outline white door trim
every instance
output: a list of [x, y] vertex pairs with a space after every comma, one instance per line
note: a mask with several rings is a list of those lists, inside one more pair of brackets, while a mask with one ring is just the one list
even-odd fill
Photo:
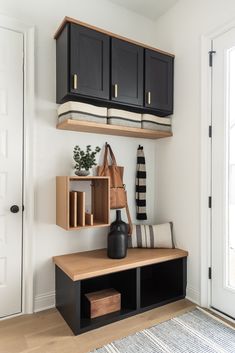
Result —
[[235, 27], [235, 20], [234, 20], [214, 31], [202, 36], [201, 41], [201, 145], [201, 162], [200, 185], [200, 243], [201, 257], [200, 280], [200, 306], [209, 308], [211, 304], [211, 282], [208, 277], [208, 269], [211, 265], [211, 213], [208, 207], [208, 198], [211, 194], [211, 140], [208, 134], [209, 125], [211, 125], [212, 112], [211, 109], [211, 69], [209, 66], [209, 55], [208, 53], [211, 49], [211, 40]]
[[24, 37], [24, 126], [23, 130], [24, 156], [24, 182], [23, 186], [24, 198], [24, 204], [25, 208], [23, 214], [23, 251], [22, 292], [22, 313], [32, 313], [33, 309], [34, 287], [33, 289], [34, 257], [34, 176], [33, 172], [34, 138], [34, 100], [35, 96], [34, 81], [34, 27], [31, 25], [23, 24], [16, 19], [0, 14], [0, 27], [22, 33]]

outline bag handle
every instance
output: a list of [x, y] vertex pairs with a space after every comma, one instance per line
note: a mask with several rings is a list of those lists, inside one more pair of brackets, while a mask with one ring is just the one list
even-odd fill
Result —
[[108, 167], [108, 152], [109, 152], [111, 159], [111, 165], [117, 166], [116, 158], [115, 158], [114, 154], [110, 145], [106, 142], [105, 147], [104, 160], [103, 165]]
[[111, 147], [109, 144], [107, 144], [109, 151], [112, 162], [113, 165], [117, 166], [116, 158], [115, 157]]
[[133, 227], [132, 221], [131, 218], [128, 204], [127, 199], [127, 193], [125, 192], [126, 199], [126, 203], [125, 207], [128, 220], [128, 234], [131, 235], [132, 235]]

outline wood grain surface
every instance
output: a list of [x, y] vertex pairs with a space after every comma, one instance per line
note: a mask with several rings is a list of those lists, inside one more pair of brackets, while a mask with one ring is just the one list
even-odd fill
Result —
[[24, 315], [6, 320], [0, 322], [0, 353], [86, 353], [113, 341], [147, 328], [193, 309], [195, 305], [187, 300], [181, 300], [176, 302], [138, 315], [83, 334], [75, 337], [72, 332], [57, 310], [53, 309], [29, 315]]
[[110, 313], [121, 310], [121, 294], [116, 290], [112, 288], [108, 288], [110, 289], [106, 289], [86, 294], [85, 295], [86, 298], [89, 303], [89, 311], [88, 315], [90, 318], [94, 318]]
[[54, 263], [74, 281], [98, 276], [110, 273], [112, 273], [129, 269], [176, 259], [188, 256], [188, 252], [180, 249], [128, 249], [128, 254], [126, 258], [122, 259], [111, 259], [107, 257], [107, 249], [96, 250], [53, 257]]
[[57, 124], [57, 129], [74, 131], [94, 133], [113, 135], [122, 136], [143, 138], [152, 139], [156, 139], [168, 137], [172, 137], [172, 132], [167, 131], [153, 130], [138, 128], [122, 126], [105, 124], [95, 123], [96, 122], [80, 121], [71, 119], [67, 119]]

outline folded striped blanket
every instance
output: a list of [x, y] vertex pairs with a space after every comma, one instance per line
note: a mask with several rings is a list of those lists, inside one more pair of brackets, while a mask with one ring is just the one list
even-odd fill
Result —
[[119, 125], [124, 126], [141, 128], [141, 114], [127, 111], [123, 110], [115, 109], [111, 108], [109, 109], [108, 110], [108, 124], [115, 125]]
[[131, 236], [128, 236], [128, 247], [131, 248], [175, 248], [173, 238], [173, 222], [166, 223], [157, 225], [133, 225], [133, 231]]
[[142, 114], [142, 119], [141, 124], [142, 128], [146, 129], [155, 130], [167, 131], [171, 131], [171, 118], [167, 117], [160, 117], [150, 114]]
[[103, 107], [98, 107], [93, 105], [80, 102], [71, 101], [67, 101], [69, 102], [64, 103], [59, 106], [57, 110], [59, 122], [61, 122], [67, 119], [71, 119], [83, 121], [88, 121], [106, 124], [107, 122], [107, 108]]

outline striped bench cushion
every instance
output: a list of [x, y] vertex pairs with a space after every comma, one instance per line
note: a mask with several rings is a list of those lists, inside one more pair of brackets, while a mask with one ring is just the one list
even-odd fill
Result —
[[141, 128], [141, 114], [127, 111], [123, 110], [115, 109], [110, 108], [109, 110], [108, 108], [108, 124], [114, 125], [118, 125], [132, 127]]
[[128, 247], [131, 248], [175, 248], [173, 237], [173, 222], [166, 223], [157, 225], [133, 225], [133, 232], [131, 236], [128, 236]]
[[89, 104], [79, 102], [69, 101], [65, 103], [60, 105], [57, 110], [59, 122], [61, 122], [67, 119], [72, 119], [82, 121], [88, 121], [106, 124], [107, 122], [107, 108], [103, 107], [99, 107]]
[[167, 117], [160, 117], [150, 114], [142, 114], [142, 120], [141, 124], [142, 128], [146, 129], [155, 130], [167, 131], [171, 131], [171, 118]]

